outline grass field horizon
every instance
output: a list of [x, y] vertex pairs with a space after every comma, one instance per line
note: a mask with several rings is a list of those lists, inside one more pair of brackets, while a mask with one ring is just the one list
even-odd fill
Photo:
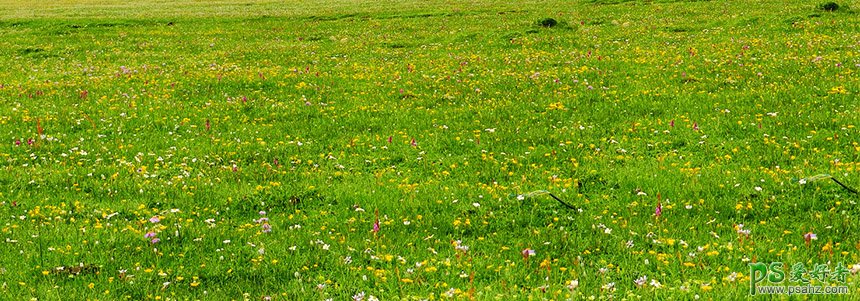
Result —
[[[0, 0], [0, 169], [3, 253], [0, 257], [0, 298], [12, 300], [268, 300], [581, 300], [716, 300], [750, 298], [750, 264], [781, 262], [786, 278], [772, 285], [807, 285], [849, 288], [840, 298], [854, 300], [860, 291], [860, 241], [857, 201], [860, 184], [860, 80], [860, 1], [841, 1], [834, 12], [808, 1], [382, 1], [75, 1], [33, 2]], [[815, 277], [814, 268], [822, 264], [847, 278]], [[799, 296], [758, 296], [763, 299], [787, 299]]]

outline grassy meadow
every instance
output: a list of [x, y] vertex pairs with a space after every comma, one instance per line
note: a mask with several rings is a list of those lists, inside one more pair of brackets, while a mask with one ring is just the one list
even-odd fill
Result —
[[[0, 0], [0, 245], [0, 300], [723, 300], [750, 298], [750, 262], [782, 262], [787, 265], [843, 264], [851, 270], [845, 283], [812, 280], [812, 284], [849, 286], [848, 300], [860, 293], [860, 196], [849, 189], [860, 189], [860, 0], [841, 0], [838, 11], [823, 11], [817, 2], [732, 0], [694, 1], [553, 0], [512, 2], [499, 0], [161, 1], [78, 0], [48, 1]], [[548, 17], [558, 21], [552, 28], [538, 25]]]

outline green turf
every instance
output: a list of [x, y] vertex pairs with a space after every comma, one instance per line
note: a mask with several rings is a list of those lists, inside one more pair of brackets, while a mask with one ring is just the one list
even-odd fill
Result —
[[[509, 1], [487, 0], [459, 1], [26, 1], [0, 0], [0, 211], [1, 215], [0, 300], [169, 300], [203, 299], [349, 300], [361, 293], [383, 300], [498, 299], [724, 300], [749, 298], [749, 262], [780, 262], [788, 265], [842, 264], [851, 268], [860, 261], [859, 197], [823, 174], [860, 189], [860, 18], [858, 1], [841, 1], [839, 10], [830, 13], [807, 1]], [[845, 284], [853, 295], [860, 293], [860, 277], [850, 275]], [[545, 189], [575, 207], [571, 210], [540, 191]], [[558, 21], [552, 28], [538, 25], [548, 17]], [[816, 233], [817, 240], [804, 241], [805, 233]], [[655, 217], [659, 194], [663, 214]], [[378, 209], [379, 233], [372, 231]]]

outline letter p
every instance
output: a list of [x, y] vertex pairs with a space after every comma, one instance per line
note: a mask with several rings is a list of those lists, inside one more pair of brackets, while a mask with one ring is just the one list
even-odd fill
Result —
[[756, 295], [756, 284], [762, 281], [767, 277], [768, 273], [768, 266], [764, 263], [759, 262], [757, 263], [750, 263], [749, 265], [750, 271], [749, 276], [750, 274], [750, 295]]

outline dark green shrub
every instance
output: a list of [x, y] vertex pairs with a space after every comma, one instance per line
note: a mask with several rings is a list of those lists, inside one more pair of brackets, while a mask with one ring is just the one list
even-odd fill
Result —
[[545, 18], [538, 21], [538, 25], [542, 27], [551, 28], [556, 26], [557, 24], [558, 26], [558, 21], [552, 18]]
[[825, 11], [832, 12], [838, 10], [840, 6], [837, 3], [833, 2], [828, 2], [819, 5], [819, 9]]

